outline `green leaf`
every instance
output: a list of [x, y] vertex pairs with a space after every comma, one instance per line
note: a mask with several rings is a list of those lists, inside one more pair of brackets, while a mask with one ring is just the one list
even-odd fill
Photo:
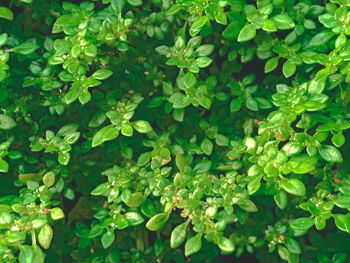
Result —
[[11, 10], [8, 8], [4, 7], [0, 7], [0, 18], [3, 18], [9, 20], [13, 20], [14, 18], [14, 16], [12, 10]]
[[179, 92], [175, 92], [177, 93], [172, 94], [170, 98], [169, 99], [170, 102], [173, 103], [173, 107], [176, 109], [184, 108], [188, 106], [190, 103], [190, 101], [188, 97], [183, 94]]
[[291, 62], [288, 59], [285, 63], [284, 61], [282, 72], [283, 70], [283, 75], [287, 78], [291, 77], [296, 71], [296, 65]]
[[109, 182], [105, 182], [105, 183], [98, 185], [91, 193], [91, 195], [97, 196], [100, 195], [104, 195], [110, 188], [110, 184]]
[[348, 233], [350, 233], [350, 213], [345, 214], [347, 215], [341, 214], [333, 214], [333, 215], [335, 222], [336, 225], [339, 229]]
[[40, 229], [40, 231], [38, 237], [39, 242], [41, 246], [45, 249], [49, 249], [53, 236], [53, 231], [50, 225], [46, 224]]
[[184, 241], [186, 236], [186, 231], [187, 225], [186, 223], [182, 223], [174, 228], [171, 234], [170, 240], [170, 244], [171, 248], [176, 248], [180, 246]]
[[70, 153], [68, 152], [59, 152], [58, 157], [58, 162], [63, 165], [68, 165], [68, 164], [70, 160]]
[[300, 218], [293, 220], [290, 224], [291, 228], [295, 230], [304, 231], [306, 231], [313, 226], [315, 222], [313, 218], [307, 217], [302, 217], [304, 218]]
[[97, 47], [93, 44], [89, 43], [91, 44], [89, 44], [85, 47], [84, 52], [87, 56], [94, 57], [96, 57], [97, 53]]
[[237, 112], [241, 109], [242, 105], [242, 103], [241, 99], [237, 98], [236, 98], [232, 100], [230, 104], [230, 112]]
[[286, 14], [280, 14], [271, 18], [271, 19], [274, 23], [277, 28], [281, 30], [285, 30], [293, 28], [295, 25], [294, 21]]
[[306, 192], [306, 189], [304, 184], [299, 180], [294, 178], [288, 179], [283, 178], [281, 181], [281, 185], [284, 190], [290, 194], [296, 195], [299, 196], [305, 196]]
[[70, 104], [75, 101], [78, 97], [79, 96], [78, 91], [76, 87], [72, 87], [67, 93], [64, 97], [64, 100], [66, 104]]
[[112, 140], [118, 137], [119, 133], [119, 129], [118, 131], [113, 125], [109, 125], [105, 127], [104, 127], [97, 132], [94, 136], [92, 142], [92, 147], [94, 147], [98, 146], [104, 142], [107, 141]]
[[216, 144], [220, 146], [228, 146], [229, 142], [229, 139], [225, 136], [221, 134], [217, 134], [216, 138], [215, 139]]
[[248, 98], [246, 102], [246, 107], [250, 110], [254, 111], [258, 111], [259, 109], [257, 101], [252, 98]]
[[127, 203], [126, 201], [126, 205], [130, 207], [135, 208], [139, 207], [143, 202], [145, 200], [145, 196], [141, 193], [139, 192], [135, 192], [137, 193], [133, 193], [128, 201]]
[[148, 229], [152, 231], [158, 231], [162, 229], [166, 223], [169, 217], [167, 213], [161, 213], [154, 216], [147, 222], [146, 227]]
[[[0, 47], [1, 47], [7, 43], [8, 39], [8, 34], [6, 33], [4, 33], [0, 35]], [[1, 99], [0, 99], [1, 102], [3, 100]], [[7, 91], [6, 93], [8, 93]]]
[[126, 124], [128, 125], [125, 125], [121, 131], [122, 135], [130, 137], [133, 135], [133, 128], [130, 124]]
[[110, 70], [106, 69], [100, 69], [98, 70], [92, 74], [92, 77], [99, 80], [103, 80], [108, 78], [114, 73]]
[[115, 239], [115, 235], [114, 231], [108, 231], [102, 236], [101, 241], [102, 245], [104, 249], [106, 249], [112, 245]]
[[119, 248], [118, 250], [117, 246], [113, 246], [110, 251], [109, 256], [108, 254], [108, 258], [110, 262], [111, 263], [120, 263], [121, 254]]
[[256, 36], [256, 27], [252, 24], [246, 24], [241, 30], [238, 36], [238, 42], [243, 42], [248, 41], [252, 39]]
[[338, 198], [334, 200], [334, 204], [339, 207], [342, 208], [346, 209], [350, 209], [350, 196], [339, 196]]
[[140, 133], [149, 133], [153, 131], [153, 129], [151, 125], [150, 126], [149, 122], [142, 120], [137, 120], [139, 121], [135, 121], [131, 123], [135, 130], [139, 132]]
[[34, 252], [32, 247], [27, 245], [20, 245], [19, 249], [20, 249], [19, 257], [18, 258], [18, 262], [21, 263], [32, 263], [34, 255]]
[[205, 57], [210, 55], [213, 51], [215, 47], [214, 45], [209, 44], [205, 44], [203, 45], [202, 45], [195, 50], [195, 53], [198, 53], [198, 56], [202, 56]]
[[32, 263], [44, 263], [45, 259], [45, 255], [39, 246], [35, 244], [32, 245], [33, 249], [33, 259]]
[[9, 169], [9, 167], [8, 163], [4, 160], [0, 159], [0, 172], [3, 173], [7, 173]]
[[13, 50], [17, 53], [24, 55], [28, 55], [32, 53], [37, 49], [39, 48], [39, 46], [29, 41], [26, 42], [20, 45], [13, 48]]
[[125, 214], [125, 217], [128, 222], [130, 226], [135, 226], [143, 223], [144, 221], [143, 217], [138, 213], [136, 212], [129, 212]]
[[0, 129], [5, 130], [9, 130], [17, 126], [16, 122], [9, 116], [4, 114], [0, 114]]
[[190, 88], [194, 86], [195, 85], [197, 80], [196, 79], [196, 78], [193, 73], [191, 73], [190, 71], [186, 73], [184, 77], [184, 84], [186, 88]]
[[125, 0], [111, 0], [111, 4], [113, 9], [118, 13], [121, 13], [123, 9], [125, 4]]
[[150, 160], [151, 156], [151, 152], [144, 152], [146, 153], [142, 153], [139, 157], [137, 163], [138, 166], [143, 166], [147, 164]]
[[206, 155], [211, 155], [213, 148], [213, 144], [209, 139], [205, 138], [202, 142], [201, 144], [201, 148]]
[[244, 26], [244, 19], [239, 19], [242, 17], [239, 17], [239, 18], [231, 22], [222, 33], [222, 37], [223, 37], [230, 40], [235, 40], [237, 39], [239, 34], [241, 30]]
[[260, 187], [261, 183], [261, 177], [259, 176], [254, 178], [250, 181], [249, 182], [247, 186], [249, 196], [250, 195], [251, 195], [258, 191]]
[[344, 145], [344, 144], [346, 141], [345, 136], [340, 132], [338, 133], [332, 137], [332, 143], [338, 148], [339, 148]]
[[131, 6], [136, 7], [141, 6], [143, 4], [142, 0], [127, 0], [127, 1]]
[[295, 254], [301, 254], [301, 248], [299, 244], [295, 239], [288, 237], [285, 240], [286, 247], [287, 247], [289, 251]]
[[223, 237], [218, 244], [219, 248], [223, 251], [227, 253], [230, 253], [234, 251], [235, 250], [235, 246], [233, 242], [230, 239]]
[[200, 233], [192, 237], [187, 240], [185, 244], [185, 253], [186, 257], [187, 257], [198, 252], [202, 247], [202, 234]]
[[244, 210], [248, 212], [257, 212], [258, 210], [257, 206], [250, 200], [248, 199], [241, 199], [238, 201], [238, 205]]
[[57, 220], [62, 219], [65, 217], [64, 213], [61, 208], [57, 207], [56, 207], [52, 209], [51, 210], [51, 217], [53, 220]]
[[334, 35], [335, 34], [331, 31], [324, 31], [319, 33], [315, 35], [314, 35], [307, 47], [317, 47], [327, 43]]
[[275, 57], [270, 59], [266, 62], [265, 66], [265, 70], [264, 68], [265, 73], [267, 73], [271, 72], [276, 69], [278, 65], [279, 57]]
[[317, 150], [319, 150], [319, 154], [320, 154], [322, 158], [328, 162], [335, 163], [339, 163], [343, 162], [343, 158], [341, 154], [338, 149], [333, 146], [329, 145], [323, 145]]
[[285, 191], [281, 190], [275, 195], [274, 194], [274, 199], [277, 206], [282, 210], [284, 210], [286, 208], [288, 200], [288, 197]]

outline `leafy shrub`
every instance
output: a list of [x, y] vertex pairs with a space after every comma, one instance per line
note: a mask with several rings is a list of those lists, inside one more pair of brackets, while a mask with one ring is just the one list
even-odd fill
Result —
[[224, 262], [236, 257], [245, 262], [252, 262], [249, 252], [260, 262], [327, 262], [337, 263], [348, 262], [350, 238], [350, 148], [346, 141], [350, 124], [350, 42], [346, 39], [350, 34], [350, 4], [348, 0], [104, 0], [65, 2], [57, 0], [13, 0], [0, 2], [0, 173], [0, 262]]

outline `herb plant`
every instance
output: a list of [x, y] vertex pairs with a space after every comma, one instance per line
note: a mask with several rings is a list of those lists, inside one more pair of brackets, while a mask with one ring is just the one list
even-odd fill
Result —
[[158, 262], [236, 262], [341, 263], [350, 262], [350, 144], [346, 141], [350, 127], [350, 40], [350, 2], [346, 0], [114, 0], [63, 1], [58, 0], [10, 0], [0, 2], [0, 262], [38, 263], [43, 262], [141, 263]]

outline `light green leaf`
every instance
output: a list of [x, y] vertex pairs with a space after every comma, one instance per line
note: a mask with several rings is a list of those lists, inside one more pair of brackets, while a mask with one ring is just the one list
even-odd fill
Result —
[[153, 131], [153, 129], [151, 125], [150, 126], [149, 122], [142, 120], [137, 120], [139, 121], [135, 121], [131, 123], [135, 130], [141, 133], [149, 133]]
[[186, 231], [187, 225], [186, 223], [182, 223], [174, 228], [171, 234], [170, 240], [170, 244], [171, 248], [176, 248], [180, 246], [184, 241], [186, 236]]
[[9, 130], [17, 126], [16, 122], [9, 116], [4, 114], [0, 114], [0, 129], [5, 130]]
[[241, 30], [238, 37], [238, 42], [243, 42], [248, 41], [252, 39], [256, 36], [256, 28], [253, 24], [249, 24], [245, 26], [241, 29]]

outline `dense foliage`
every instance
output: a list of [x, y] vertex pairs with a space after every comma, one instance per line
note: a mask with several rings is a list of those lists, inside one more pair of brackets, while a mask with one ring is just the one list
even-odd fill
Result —
[[96, 262], [233, 262], [236, 257], [243, 262], [252, 262], [248, 255], [252, 253], [258, 262], [349, 263], [350, 225], [350, 145], [346, 140], [350, 123], [350, 40], [350, 2], [346, 0], [97, 0], [65, 2], [58, 0], [10, 0], [0, 2], [0, 262]]

